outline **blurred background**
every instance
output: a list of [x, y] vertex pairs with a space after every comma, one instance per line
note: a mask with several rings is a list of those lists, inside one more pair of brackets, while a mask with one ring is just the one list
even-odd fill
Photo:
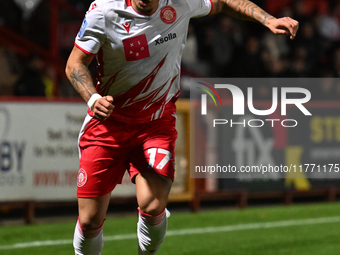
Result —
[[[33, 223], [36, 210], [72, 205], [72, 212], [76, 214], [74, 193], [77, 173], [77, 134], [87, 108], [64, 75], [66, 61], [73, 47], [74, 41], [91, 0], [0, 0], [0, 162], [0, 214], [4, 219], [17, 215], [12, 210], [24, 209], [25, 222]], [[337, 201], [340, 192], [338, 182], [323, 182], [315, 185], [307, 180], [297, 181], [291, 179], [285, 180], [278, 186], [274, 183], [266, 185], [262, 183], [221, 183], [203, 179], [189, 179], [190, 109], [188, 101], [191, 77], [274, 78], [331, 78], [335, 80], [340, 77], [340, 0], [254, 0], [254, 2], [276, 17], [289, 16], [300, 22], [300, 29], [294, 41], [285, 36], [276, 36], [259, 24], [237, 20], [224, 15], [211, 16], [191, 20], [186, 47], [183, 52], [181, 81], [182, 93], [178, 106], [179, 116], [178, 123], [179, 137], [176, 151], [177, 173], [171, 200], [173, 204], [187, 202], [192, 210], [199, 210], [202, 203], [217, 200], [216, 205], [233, 205], [244, 207], [258, 199], [267, 203], [281, 203], [290, 204], [296, 201]], [[318, 118], [305, 124], [306, 128], [292, 137], [303, 149], [316, 144], [326, 160], [330, 158], [339, 163], [340, 121], [339, 110], [340, 82], [322, 82], [309, 87], [313, 100], [321, 102], [314, 106]], [[121, 191], [113, 195], [113, 202], [121, 204], [129, 203], [133, 205], [129, 210], [135, 210], [134, 189], [127, 179]], [[259, 85], [254, 87], [257, 101], [271, 99], [272, 87]], [[96, 63], [92, 63], [89, 69], [96, 75]], [[319, 132], [315, 139], [311, 136], [314, 126]], [[280, 139], [269, 131], [267, 135]], [[291, 154], [296, 155], [300, 150], [293, 150]], [[28, 118], [34, 114], [41, 118]]]
[[[336, 0], [286, 0], [282, 1], [266, 0], [255, 0], [254, 2], [276, 17], [289, 16], [300, 22], [300, 30], [295, 40], [291, 41], [285, 36], [274, 36], [268, 30], [257, 24], [238, 20], [222, 15], [193, 19], [190, 24], [187, 44], [183, 54], [183, 97], [187, 97], [186, 76], [218, 77], [339, 77], [340, 71], [340, 2]], [[2, 35], [0, 39], [0, 96], [13, 96], [78, 97], [66, 79], [64, 73], [65, 62], [73, 46], [74, 39], [80, 27], [81, 22], [92, 0], [0, 0], [0, 31]], [[340, 94], [340, 86], [325, 86], [321, 88], [312, 88], [318, 93], [311, 93], [320, 99], [336, 99]], [[259, 87], [259, 93], [264, 96], [269, 93]], [[94, 63], [92, 70], [96, 72]]]

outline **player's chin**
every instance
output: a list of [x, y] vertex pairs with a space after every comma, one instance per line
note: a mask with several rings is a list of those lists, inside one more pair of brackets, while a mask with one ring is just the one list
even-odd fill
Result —
[[146, 0], [142, 0], [138, 2], [137, 9], [138, 9], [137, 11], [142, 14], [147, 15], [151, 14], [153, 10], [152, 8], [151, 1]]

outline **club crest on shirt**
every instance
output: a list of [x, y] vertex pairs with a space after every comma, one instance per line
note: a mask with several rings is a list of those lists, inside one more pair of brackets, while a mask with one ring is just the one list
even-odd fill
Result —
[[162, 21], [168, 24], [170, 24], [174, 22], [176, 20], [177, 16], [176, 11], [173, 7], [169, 6], [164, 6], [166, 7], [163, 7], [160, 13], [160, 17]]
[[83, 21], [82, 25], [78, 33], [78, 38], [82, 38], [84, 34], [86, 28], [88, 24], [87, 19], [86, 21], [86, 17]]
[[81, 168], [78, 173], [77, 182], [77, 186], [80, 187], [84, 186], [86, 184], [87, 180], [87, 174], [85, 170]]

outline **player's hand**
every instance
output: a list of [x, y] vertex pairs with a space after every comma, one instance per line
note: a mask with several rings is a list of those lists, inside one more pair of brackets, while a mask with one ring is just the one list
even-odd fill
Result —
[[97, 100], [95, 102], [92, 110], [94, 114], [94, 118], [102, 121], [106, 120], [111, 114], [114, 108], [114, 105], [112, 104], [113, 100], [113, 97], [111, 96], [105, 96], [101, 98], [100, 98]]
[[299, 27], [299, 22], [289, 17], [283, 17], [285, 18], [274, 19], [276, 18], [267, 20], [266, 24], [265, 24], [274, 34], [278, 34], [289, 35], [292, 40], [295, 38], [297, 31]]

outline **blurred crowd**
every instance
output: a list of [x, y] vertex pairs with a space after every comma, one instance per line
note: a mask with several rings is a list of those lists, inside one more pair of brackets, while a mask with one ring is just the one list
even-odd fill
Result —
[[[188, 74], [197, 73], [207, 77], [301, 77], [334, 78], [340, 77], [340, 1], [312, 0], [268, 0], [253, 1], [265, 8], [268, 12], [277, 17], [289, 16], [299, 21], [300, 27], [297, 37], [292, 41], [286, 36], [273, 35], [270, 31], [255, 23], [240, 21], [225, 15], [211, 16], [192, 20], [189, 31], [188, 42], [183, 55], [183, 72]], [[340, 83], [324, 83], [318, 87], [310, 88], [314, 99], [340, 99]], [[272, 89], [267, 86], [258, 88], [258, 95], [263, 98], [270, 98]]]
[[[296, 38], [292, 41], [286, 36], [275, 36], [267, 29], [256, 23], [241, 21], [225, 15], [209, 16], [197, 19], [191, 19], [186, 46], [183, 52], [182, 66], [183, 96], [188, 96], [188, 77], [295, 77], [336, 78], [340, 77], [340, 0], [255, 0], [254, 2], [276, 17], [290, 16], [300, 22], [300, 29]], [[0, 46], [0, 95], [29, 95], [33, 91], [35, 96], [47, 96], [55, 93], [55, 87], [58, 87], [58, 95], [71, 97], [76, 95], [64, 77], [58, 78], [58, 84], [51, 84], [53, 73], [48, 63], [43, 64], [37, 55], [24, 58], [4, 48]], [[49, 19], [49, 1], [41, 1], [36, 9], [28, 15], [20, 9], [14, 0], [0, 0], [0, 24], [24, 36], [45, 48], [49, 48]], [[314, 99], [338, 99], [340, 95], [340, 84], [329, 82], [317, 87], [310, 88]], [[67, 0], [84, 14], [92, 0]], [[270, 98], [272, 88], [264, 87], [257, 87], [257, 94], [262, 98]], [[73, 46], [72, 41], [68, 46], [63, 48], [59, 53], [65, 61]], [[81, 22], [80, 18], [64, 17], [59, 17], [75, 23], [78, 28]], [[35, 75], [40, 77], [41, 82], [32, 80]], [[35, 85], [26, 83], [30, 78]], [[36, 86], [32, 91], [31, 86]]]

